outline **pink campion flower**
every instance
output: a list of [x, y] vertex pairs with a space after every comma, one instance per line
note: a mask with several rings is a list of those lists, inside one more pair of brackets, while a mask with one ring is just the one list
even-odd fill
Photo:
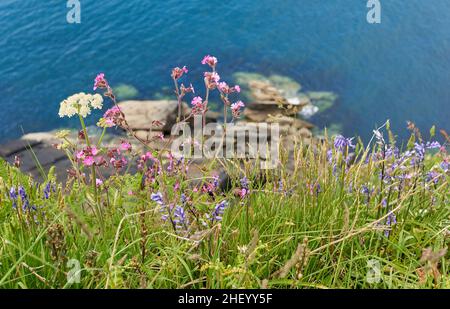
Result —
[[218, 73], [216, 72], [206, 72], [204, 73], [204, 77], [205, 85], [211, 90], [216, 88], [220, 80], [220, 77]]
[[232, 114], [234, 118], [238, 118], [239, 117], [241, 112], [241, 108], [244, 108], [245, 106], [245, 104], [241, 101], [237, 101], [231, 105], [231, 108]]
[[230, 94], [234, 92], [235, 92], [239, 93], [241, 90], [239, 85], [233, 86], [235, 87], [231, 87], [225, 82], [219, 82], [217, 86], [218, 90], [225, 94]]
[[131, 151], [132, 147], [130, 143], [127, 141], [122, 141], [120, 146], [121, 150], [126, 151]]
[[194, 97], [191, 103], [193, 108], [192, 107], [192, 112], [195, 116], [195, 114], [200, 114], [203, 112], [204, 108], [203, 100], [201, 97], [197, 96], [198, 97]]
[[103, 181], [102, 180], [97, 178], [96, 181], [96, 186], [98, 187], [102, 185], [103, 185]]
[[191, 92], [195, 94], [195, 90], [192, 84], [191, 83], [189, 87], [185, 87], [182, 83], [180, 88], [183, 95], [187, 93], [191, 93]]
[[240, 189], [238, 190], [238, 194], [241, 199], [245, 198], [249, 193], [249, 190], [245, 188]]
[[217, 87], [221, 92], [225, 93], [229, 93], [229, 89], [230, 89], [226, 82], [220, 82]]
[[197, 96], [198, 97], [194, 97], [191, 103], [193, 107], [202, 107], [203, 105], [203, 99], [201, 97]]
[[94, 91], [98, 89], [98, 88], [102, 89], [103, 88], [108, 88], [108, 83], [106, 79], [105, 80], [105, 75], [104, 73], [100, 73], [96, 76], [93, 89]]
[[92, 156], [86, 156], [85, 158], [84, 156], [83, 163], [86, 166], [92, 166], [94, 163], [94, 157]]
[[120, 126], [124, 120], [124, 116], [119, 107], [117, 105], [109, 109], [104, 113], [103, 118], [102, 118], [106, 127]]
[[171, 77], [176, 80], [180, 79], [183, 75], [183, 74], [188, 73], [188, 70], [186, 66], [184, 66], [181, 68], [177, 67], [172, 70], [172, 72]]
[[208, 55], [204, 57], [201, 63], [204, 65], [207, 64], [214, 69], [218, 61], [217, 58], [209, 55]]
[[90, 146], [92, 147], [88, 147], [88, 151], [90, 151], [93, 156], [96, 156], [98, 153], [98, 148], [97, 150], [96, 146]]
[[180, 183], [177, 181], [174, 186], [174, 191], [178, 191], [180, 188]]

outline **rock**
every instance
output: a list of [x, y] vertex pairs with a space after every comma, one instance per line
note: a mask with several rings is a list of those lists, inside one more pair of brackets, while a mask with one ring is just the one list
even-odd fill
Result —
[[58, 141], [58, 140], [53, 132], [35, 132], [37, 133], [32, 133], [26, 134], [21, 137], [22, 140], [32, 141], [36, 141], [50, 144], [59, 142]]
[[282, 125], [286, 124], [291, 126], [292, 128], [296, 129], [305, 128], [310, 129], [314, 128], [314, 125], [306, 121], [296, 118], [285, 116], [279, 116], [277, 117], [269, 117], [267, 120], [268, 123], [279, 123]]
[[[176, 122], [178, 111], [178, 105], [177, 101], [161, 100], [157, 101], [125, 101], [118, 104], [124, 114], [130, 127], [134, 130], [161, 130], [161, 127], [155, 126], [152, 121], [159, 121], [165, 124], [162, 129], [165, 132], [170, 132], [171, 128]], [[187, 105], [183, 104], [182, 115], [186, 114], [186, 109]]]

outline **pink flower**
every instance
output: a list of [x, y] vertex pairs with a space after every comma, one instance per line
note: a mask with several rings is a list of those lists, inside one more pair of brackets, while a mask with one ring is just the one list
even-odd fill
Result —
[[245, 104], [241, 101], [237, 101], [231, 105], [231, 108], [232, 114], [234, 118], [238, 118], [239, 117], [241, 112], [241, 108], [245, 107]]
[[204, 57], [201, 63], [204, 65], [207, 64], [211, 67], [214, 68], [216, 65], [218, 61], [217, 58], [209, 55], [208, 55]]
[[180, 189], [180, 183], [178, 182], [176, 182], [174, 186], [174, 190], [177, 191]]
[[171, 77], [176, 80], [180, 79], [183, 75], [183, 74], [188, 73], [188, 70], [186, 66], [182, 66], [184, 67], [182, 68], [177, 67], [172, 70], [172, 72]]
[[78, 159], [82, 159], [84, 156], [84, 151], [80, 151], [76, 153], [76, 158]]
[[191, 103], [193, 105], [191, 106], [197, 107], [201, 107], [203, 103], [203, 101], [201, 97], [197, 96], [198, 97], [194, 97]]
[[133, 191], [132, 190], [128, 191], [127, 195], [128, 194], [130, 196], [134, 195]]
[[189, 87], [185, 87], [182, 83], [180, 88], [183, 95], [187, 93], [190, 93], [191, 92], [195, 94], [195, 90], [192, 84], [191, 83]]
[[130, 143], [126, 141], [122, 141], [120, 147], [123, 151], [131, 151], [132, 147]]
[[96, 186], [98, 187], [102, 185], [103, 183], [103, 181], [102, 180], [97, 178], [96, 181]]
[[88, 151], [90, 151], [93, 156], [96, 156], [98, 153], [98, 149], [94, 146], [90, 147], [88, 147]]
[[106, 88], [108, 87], [108, 83], [106, 79], [105, 78], [105, 74], [103, 73], [99, 73], [96, 77], [95, 79], [93, 91], [97, 90], [99, 88]]
[[92, 166], [94, 163], [94, 158], [91, 156], [86, 156], [83, 160], [83, 164], [86, 166]]
[[201, 97], [197, 96], [198, 97], [194, 97], [191, 103], [193, 107], [192, 113], [195, 114], [199, 114], [203, 112], [204, 108], [204, 106], [203, 101]]
[[241, 91], [241, 89], [239, 85], [235, 85], [234, 88], [237, 93], [240, 93]]
[[220, 82], [218, 85], [218, 89], [222, 92], [227, 93], [229, 89], [229, 87], [226, 82]]
[[216, 72], [205, 72], [204, 75], [205, 78], [204, 79], [206, 86], [210, 89], [215, 89], [220, 79], [220, 77], [218, 73]]
[[104, 113], [103, 118], [107, 127], [120, 126], [124, 119], [123, 115], [119, 107], [117, 106], [115, 106], [110, 109], [109, 109]]

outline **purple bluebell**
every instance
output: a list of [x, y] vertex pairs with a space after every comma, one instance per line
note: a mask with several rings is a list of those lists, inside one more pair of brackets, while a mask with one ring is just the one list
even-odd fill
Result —
[[49, 199], [50, 198], [50, 194], [51, 194], [53, 188], [53, 193], [54, 191], [54, 190], [51, 183], [49, 181], [45, 187], [43, 193], [44, 193], [44, 197], [45, 199]]
[[334, 140], [334, 148], [342, 152], [346, 151], [347, 147], [350, 148], [354, 149], [355, 147], [352, 143], [353, 138], [345, 138], [345, 137], [341, 135], [337, 135]]
[[245, 177], [243, 177], [240, 181], [241, 187], [248, 190], [249, 188], [249, 183], [247, 178]]
[[425, 178], [427, 182], [433, 182], [434, 184], [438, 184], [439, 182], [440, 174], [435, 171], [430, 171], [425, 175], [427, 176]]
[[187, 198], [185, 194], [183, 192], [181, 195], [181, 201], [183, 205], [187, 202]]
[[445, 173], [447, 173], [450, 169], [450, 163], [447, 161], [445, 160], [441, 162], [440, 165], [440, 166]]
[[[390, 213], [387, 218], [386, 221], [386, 225], [390, 227], [398, 223], [397, 222], [396, 217], [394, 213]], [[387, 237], [389, 237], [390, 233], [390, 229], [386, 229], [384, 232], [384, 235]]]
[[175, 208], [174, 213], [174, 219], [173, 221], [177, 229], [183, 229], [181, 228], [187, 229], [188, 223], [188, 219], [185, 211], [183, 207], [179, 205], [178, 204]]
[[208, 217], [212, 222], [217, 221], [217, 222], [222, 220], [222, 217], [226, 208], [228, 207], [228, 202], [225, 200], [216, 205], [211, 215], [207, 215], [207, 219]]
[[435, 141], [431, 142], [427, 142], [425, 146], [428, 149], [437, 149], [441, 148], [441, 146], [439, 142]]
[[162, 194], [159, 192], [155, 193], [152, 193], [151, 196], [151, 200], [155, 202], [160, 205], [164, 205], [163, 198]]
[[11, 187], [10, 191], [9, 192], [9, 196], [12, 202], [12, 206], [15, 210], [17, 207], [17, 201], [18, 197], [16, 191], [14, 187]]

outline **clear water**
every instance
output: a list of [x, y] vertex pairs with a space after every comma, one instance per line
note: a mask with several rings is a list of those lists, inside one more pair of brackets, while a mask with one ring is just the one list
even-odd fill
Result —
[[174, 1], [111, 0], [105, 1], [82, 0], [82, 24], [74, 25], [66, 23], [66, 0], [0, 0], [0, 105], [3, 115], [0, 125], [0, 141], [16, 138], [24, 132], [42, 131], [75, 124], [72, 120], [58, 119], [57, 112], [60, 101], [75, 92], [92, 90], [92, 81], [97, 72], [105, 72], [113, 84], [128, 83], [139, 89], [139, 98], [151, 98], [165, 86], [171, 86], [170, 71], [173, 66], [186, 65], [191, 68], [192, 78], [201, 72], [200, 59], [206, 54], [212, 54], [220, 58], [222, 77], [228, 79], [234, 71], [248, 71], [266, 74], [275, 73], [292, 77], [301, 83], [306, 90], [326, 90], [336, 92], [340, 97], [333, 109], [313, 120], [320, 126], [341, 123], [345, 134], [367, 137], [376, 124], [381, 124], [389, 118], [396, 132], [405, 133], [405, 120], [413, 120], [426, 131], [433, 124], [450, 132], [450, 13], [448, 0], [382, 0], [382, 25], [371, 25], [366, 22], [366, 0], [300, 0]]

